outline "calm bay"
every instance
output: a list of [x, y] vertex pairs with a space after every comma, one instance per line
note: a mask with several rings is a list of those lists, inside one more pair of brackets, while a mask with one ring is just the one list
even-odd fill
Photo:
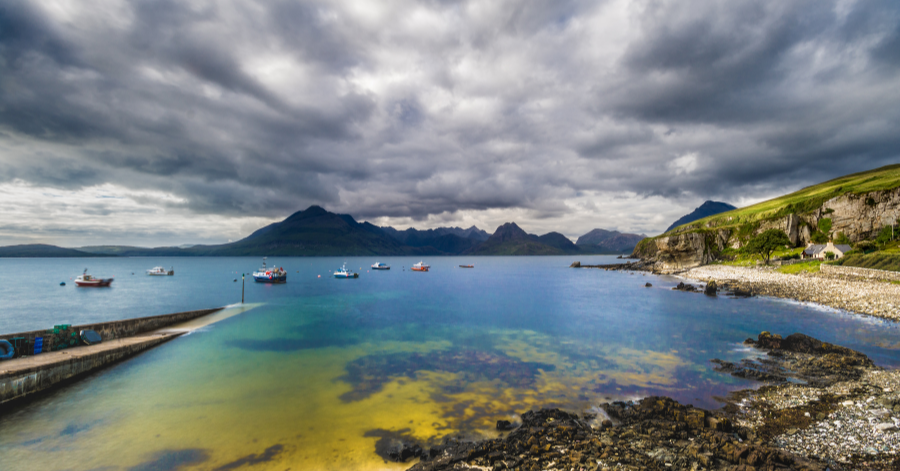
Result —
[[[740, 342], [765, 330], [784, 335], [800, 332], [863, 352], [884, 368], [900, 366], [900, 324], [772, 298], [738, 299], [672, 291], [678, 278], [568, 267], [574, 257], [431, 257], [427, 274], [408, 270], [418, 257], [282, 258], [269, 259], [289, 272], [286, 285], [268, 285], [246, 280], [245, 297], [250, 309], [210, 325], [0, 415], [0, 455], [5, 470], [46, 469], [235, 469], [251, 462], [254, 469], [405, 469], [409, 464], [386, 463], [374, 453], [379, 438], [400, 432], [424, 441], [450, 435], [474, 438], [496, 436], [493, 424], [533, 408], [556, 406], [576, 411], [588, 410], [602, 402], [660, 394], [702, 407], [719, 407], [716, 397], [754, 384], [712, 371], [711, 358], [734, 361], [756, 354]], [[2, 259], [0, 277], [0, 332], [6, 333], [231, 305], [241, 301], [241, 273], [253, 272], [262, 261], [257, 257], [191, 258]], [[116, 277], [110, 289], [77, 289], [71, 280], [86, 267], [95, 276]], [[359, 279], [337, 280], [331, 273], [343, 264], [360, 273]], [[149, 277], [144, 271], [154, 266], [174, 267], [175, 277]], [[580, 256], [582, 264], [617, 263], [612, 256]], [[368, 269], [376, 260], [391, 265], [389, 272]]]

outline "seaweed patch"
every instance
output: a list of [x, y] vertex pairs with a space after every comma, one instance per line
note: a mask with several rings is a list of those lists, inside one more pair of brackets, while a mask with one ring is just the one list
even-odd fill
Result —
[[552, 371], [556, 368], [552, 364], [520, 361], [501, 352], [456, 348], [448, 350], [439, 350], [426, 353], [400, 353], [364, 356], [349, 363], [346, 367], [347, 374], [338, 379], [351, 383], [352, 390], [340, 396], [341, 401], [350, 402], [362, 400], [380, 391], [386, 383], [395, 378], [404, 376], [416, 379], [417, 371], [433, 371], [460, 374], [462, 378], [454, 389], [461, 391], [467, 383], [482, 380], [498, 380], [512, 387], [525, 388], [532, 388], [540, 371]]
[[128, 469], [131, 471], [177, 471], [189, 466], [198, 464], [206, 461], [210, 458], [207, 451], [203, 449], [183, 449], [181, 450], [165, 450], [154, 453], [151, 459]]
[[225, 471], [235, 469], [245, 465], [253, 465], [274, 460], [283, 450], [284, 446], [280, 444], [276, 444], [265, 449], [263, 453], [248, 455], [226, 464], [216, 468], [214, 471]]

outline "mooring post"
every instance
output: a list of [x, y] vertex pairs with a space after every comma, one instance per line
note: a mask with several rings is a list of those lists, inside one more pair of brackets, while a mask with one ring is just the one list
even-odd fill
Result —
[[244, 281], [245, 275], [246, 274], [242, 273], [242, 300], [241, 302], [243, 305], [244, 301]]

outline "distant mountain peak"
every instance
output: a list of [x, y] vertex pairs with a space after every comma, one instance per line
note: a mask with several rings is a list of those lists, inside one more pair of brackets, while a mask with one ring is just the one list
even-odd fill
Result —
[[529, 235], [514, 222], [507, 222], [497, 228], [488, 240], [495, 240], [498, 242], [503, 242], [508, 240], [521, 239], [528, 239]]
[[680, 218], [667, 228], [664, 232], [668, 232], [677, 227], [703, 218], [724, 212], [733, 210], [737, 208], [731, 204], [709, 200], [707, 200], [693, 211], [690, 213]]

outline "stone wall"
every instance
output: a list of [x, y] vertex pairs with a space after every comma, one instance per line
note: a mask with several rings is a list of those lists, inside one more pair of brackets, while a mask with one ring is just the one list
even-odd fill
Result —
[[[57, 361], [50, 364], [42, 364], [27, 368], [19, 368], [12, 371], [0, 371], [0, 403], [6, 408], [6, 403], [20, 399], [38, 392], [50, 389], [66, 383], [81, 375], [125, 359], [180, 335], [178, 333], [142, 337], [142, 341], [131, 342], [118, 346], [103, 345], [106, 347], [95, 353], [84, 355], [74, 355], [62, 361]], [[24, 361], [29, 359], [24, 359], [15, 361]]]
[[[73, 326], [73, 330], [94, 330], [100, 335], [103, 341], [129, 337], [137, 335], [191, 320], [218, 311], [224, 308], [208, 309], [153, 316], [98, 323]], [[25, 355], [31, 355], [34, 349], [34, 339], [38, 337], [44, 338], [43, 351], [47, 352], [52, 350], [53, 346], [50, 341], [52, 336], [47, 334], [46, 330], [26, 332], [0, 335], [0, 339], [8, 340], [16, 346], [16, 356]], [[20, 339], [14, 341], [15, 337]]]
[[829, 274], [849, 276], [891, 281], [900, 281], [900, 272], [872, 269], [848, 266], [842, 266], [826, 264], [822, 264], [819, 271]]

